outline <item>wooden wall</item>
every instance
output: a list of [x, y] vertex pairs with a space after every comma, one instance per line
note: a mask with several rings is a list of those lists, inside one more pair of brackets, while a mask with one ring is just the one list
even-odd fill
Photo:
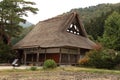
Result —
[[46, 54], [46, 61], [48, 59], [52, 59], [57, 63], [59, 63], [60, 54], [58, 53], [59, 54], [55, 53], [50, 53], [52, 54]]
[[25, 65], [27, 61], [28, 62], [34, 62], [39, 63], [37, 62], [42, 63], [44, 62], [44, 61], [48, 59], [52, 59], [55, 60], [56, 63], [63, 64], [73, 64], [77, 63], [79, 59], [83, 57], [85, 55], [86, 49], [71, 48], [35, 48], [33, 49], [26, 49], [24, 50], [24, 54], [22, 55], [24, 55], [22, 59], [23, 59], [22, 62], [23, 60]]

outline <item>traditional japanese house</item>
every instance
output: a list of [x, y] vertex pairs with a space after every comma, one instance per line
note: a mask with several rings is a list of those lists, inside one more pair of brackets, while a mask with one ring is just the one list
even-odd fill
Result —
[[88, 39], [87, 34], [84, 28], [84, 27], [81, 22], [79, 15], [75, 12], [69, 12], [71, 13], [67, 13], [60, 15], [57, 16], [47, 20], [41, 21], [37, 24], [36, 25], [24, 38], [13, 46], [13, 49], [16, 50], [17, 54], [19, 55], [18, 57], [21, 61], [24, 64], [28, 64], [41, 65], [45, 60], [49, 59], [53, 59], [58, 64], [77, 64], [78, 60], [82, 58], [85, 54], [85, 52], [95, 48], [97, 45], [92, 41]]

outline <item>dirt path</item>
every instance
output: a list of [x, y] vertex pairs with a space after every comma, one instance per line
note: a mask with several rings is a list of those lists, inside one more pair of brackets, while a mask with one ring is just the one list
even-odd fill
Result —
[[[15, 68], [13, 66], [0, 66], [0, 70], [7, 70], [5, 69], [9, 70], [13, 69]], [[28, 69], [32, 66], [22, 66], [18, 67], [15, 67], [16, 70], [17, 69]]]
[[0, 80], [120, 80], [120, 74], [106, 74], [108, 73], [104, 74], [99, 73], [95, 74], [97, 73], [82, 72], [77, 72], [63, 71], [28, 71], [26, 72], [10, 72], [0, 73]]

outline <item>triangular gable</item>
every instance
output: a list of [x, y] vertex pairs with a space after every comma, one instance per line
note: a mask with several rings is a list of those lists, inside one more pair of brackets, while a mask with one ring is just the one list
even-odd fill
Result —
[[81, 22], [78, 15], [76, 14], [78, 13], [74, 13], [73, 17], [72, 17], [67, 26], [66, 31], [73, 34], [78, 35], [85, 37], [87, 37], [86, 32], [82, 24], [81, 23]]

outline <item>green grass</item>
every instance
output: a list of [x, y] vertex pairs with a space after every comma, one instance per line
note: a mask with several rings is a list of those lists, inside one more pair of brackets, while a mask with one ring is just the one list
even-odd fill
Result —
[[103, 69], [89, 68], [77, 67], [73, 67], [69, 66], [71, 67], [64, 67], [65, 72], [66, 71], [70, 71], [81, 72], [79, 71], [85, 72], [98, 73], [102, 73], [115, 74], [120, 74], [120, 70], [111, 70]]
[[[70, 66], [66, 66], [64, 67], [58, 67], [54, 69], [48, 69], [46, 70], [42, 69], [38, 69], [35, 71], [34, 72], [38, 72], [47, 71], [52, 71], [50, 72], [59, 71], [57, 72], [61, 71], [65, 71], [76, 72], [86, 72], [95, 73], [99, 73], [103, 74], [101, 73], [114, 74], [120, 74], [120, 70], [112, 70], [100, 69], [90, 68], [76, 67]], [[13, 69], [9, 70], [0, 70], [0, 75], [1, 73], [5, 73], [18, 72], [19, 72], [23, 73], [21, 72], [26, 73], [29, 72], [27, 73], [32, 72], [34, 71], [30, 70], [32, 69], [21, 69], [23, 70], [19, 69]]]

